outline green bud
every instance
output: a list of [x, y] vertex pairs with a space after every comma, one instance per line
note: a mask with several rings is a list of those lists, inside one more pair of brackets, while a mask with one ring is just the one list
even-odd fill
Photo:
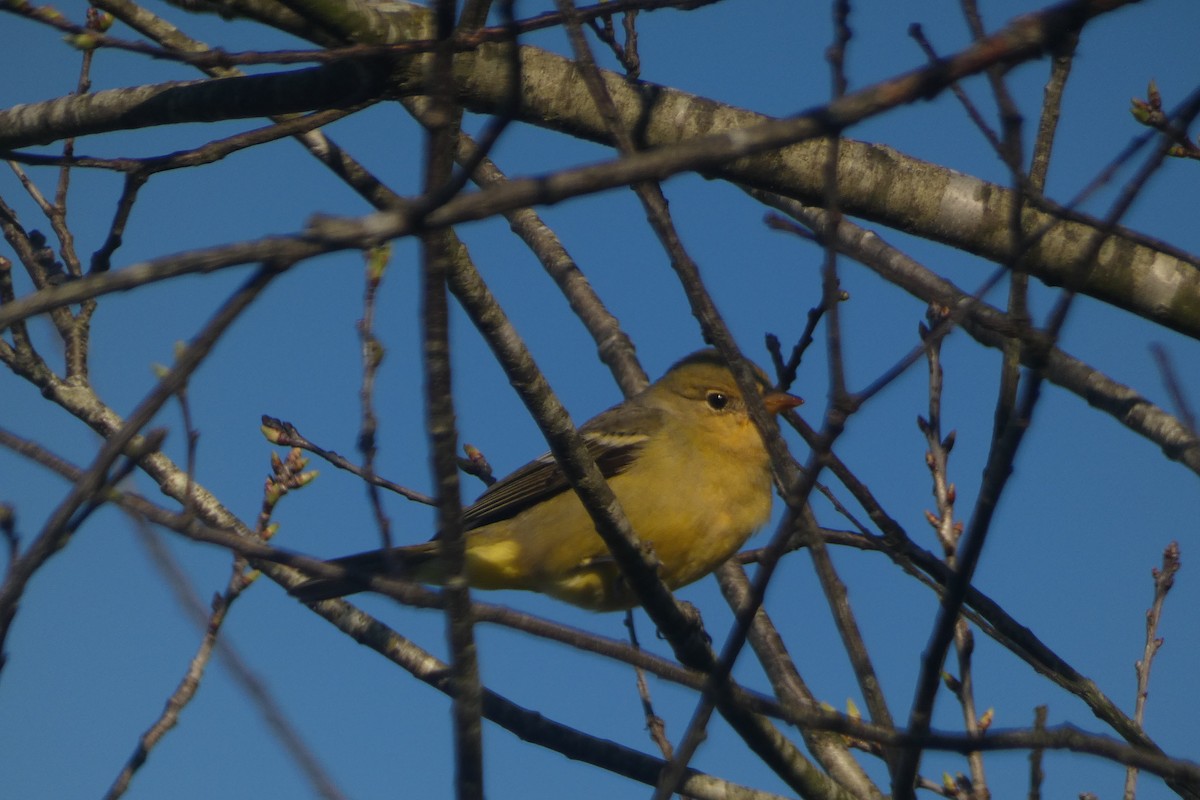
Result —
[[96, 49], [99, 45], [99, 41], [97, 37], [89, 33], [81, 33], [77, 34], [71, 34], [64, 37], [64, 41], [71, 46], [82, 51], [90, 51]]

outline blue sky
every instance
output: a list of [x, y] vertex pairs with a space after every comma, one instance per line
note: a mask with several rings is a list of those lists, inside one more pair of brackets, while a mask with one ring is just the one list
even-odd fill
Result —
[[[1179, 540], [1185, 565], [1166, 607], [1147, 715], [1147, 731], [1170, 755], [1194, 755], [1200, 587], [1192, 568], [1200, 506], [1195, 476], [1079, 398], [1048, 386], [993, 526], [976, 583], [1129, 711], [1154, 567], [1168, 541]], [[84, 797], [103, 792], [182, 675], [199, 638], [124, 517], [112, 509], [99, 512], [31, 583], [6, 646], [9, 660], [0, 679], [0, 773], [13, 797]], [[300, 265], [275, 283], [198, 370], [189, 390], [200, 439], [196, 478], [246, 521], [256, 514], [271, 449], [258, 432], [261, 413], [290, 420], [314, 441], [353, 457], [358, 418], [361, 258], [347, 252]], [[448, 699], [343, 636], [264, 579], [237, 602], [225, 631], [349, 797], [448, 796], [452, 790]], [[822, 4], [762, 0], [639, 16], [644, 78], [770, 114], [796, 113], [828, 99], [828, 11]], [[361, 214], [369, 209], [291, 141], [279, 141], [204, 168], [160, 175], [145, 188], [113, 267], [188, 249], [297, 231], [312, 213]], [[1117, 12], [1087, 28], [1070, 81], [1047, 193], [1066, 202], [1137, 133], [1127, 103], [1154, 77], [1170, 106], [1196, 87], [1200, 6], [1186, 0], [1158, 0]], [[686, 175], [664, 184], [680, 233], [744, 351], [764, 363], [763, 333], [794, 341], [819, 295], [820, 250], [762, 225], [763, 209], [729, 185]], [[703, 344], [696, 323], [633, 194], [622, 189], [540, 210], [634, 340], [651, 376]], [[218, 661], [197, 698], [133, 783], [130, 797], [306, 796], [310, 789]], [[557, 720], [650, 753], [630, 668], [507, 630], [479, 626], [480, 668], [489, 688]], [[460, 228], [476, 262], [576, 421], [619, 401], [619, 393], [558, 291], [501, 220]], [[155, 383], [151, 364], [170, 362], [175, 341], [190, 338], [247, 273], [233, 271], [161, 284], [104, 298], [93, 327], [93, 380], [101, 397], [125, 415]], [[924, 366], [919, 363], [855, 416], [836, 450], [917, 541], [937, 549], [922, 514], [933, 504], [916, 415], [927, 413]], [[379, 304], [377, 331], [387, 350], [375, 403], [381, 417], [379, 473], [423, 491], [430, 485], [421, 420], [416, 247], [398, 241]], [[936, 606], [931, 595], [878, 555], [833, 552], [895, 714], [904, 719]], [[544, 442], [466, 317], [456, 313], [452, 335], [460, 439], [481, 448], [500, 474], [545, 451]], [[1161, 342], [1199, 403], [1198, 342], [1082, 297], [1063, 332], [1062, 348], [1170, 408], [1148, 346]], [[835, 707], [862, 703], [807, 557], [800, 552], [783, 564], [766, 602], [813, 691]], [[904, 30], [917, 21], [943, 54], [970, 39], [954, 3], [855, 3], [847, 75], [856, 89], [924, 62]], [[841, 265], [849, 383], [863, 387], [913, 347], [923, 305], [846, 260]], [[974, 502], [990, 434], [999, 358], [959, 332], [945, 342], [945, 426], [959, 431], [950, 467], [964, 519]], [[846, 134], [1004, 184], [1006, 170], [948, 93], [858, 125]], [[487, 791], [492, 798], [644, 796], [645, 788], [529, 745], [491, 724], [485, 727]], [[281, 504], [279, 545], [325, 557], [369, 548], [378, 537], [358, 481], [314, 461], [322, 477]], [[978, 701], [1005, 728], [1029, 725], [1035, 704], [1049, 704], [1051, 720], [1101, 730], [1088, 711], [979, 634], [975, 663]], [[77, 61], [52, 32], [7, 14], [0, 18], [0, 106], [54, 98], [72, 89]], [[420, 183], [421, 134], [400, 107], [386, 104], [334, 125], [327, 132], [399, 191], [412, 194]], [[1124, 223], [1190, 252], [1200, 252], [1194, 164], [1180, 161], [1162, 169]], [[0, 425], [86, 464], [99, 445], [95, 435], [5, 371], [0, 374]], [[609, 158], [604, 148], [516, 125], [494, 151], [498, 166], [516, 177]], [[0, 494], [16, 508], [26, 542], [70, 488], [59, 479], [0, 451]], [[142, 131], [80, 140], [80, 154], [137, 156], [165, 154], [258, 125], [254, 121]], [[72, 178], [71, 223], [85, 257], [104, 239], [120, 179], [81, 171]], [[786, 791], [719, 722], [693, 762], [697, 768], [763, 789]], [[1118, 793], [1122, 771], [1085, 756], [1047, 757], [1045, 796]], [[195, 36], [230, 50], [295, 46], [252, 25], [190, 16], [164, 5], [153, 8]], [[969, 291], [991, 273], [991, 265], [960, 252], [882, 230], [879, 234]], [[96, 89], [195, 77], [183, 66], [101, 52], [92, 73]], [[368, 596], [362, 606], [432, 653], [445, 657], [442, 617]], [[620, 615], [595, 615], [525, 593], [481, 597], [620, 639]], [[225, 553], [164, 535], [202, 598], [224, 586], [230, 565]], [[826, 363], [820, 341], [807, 355], [796, 391], [807, 398], [803, 416], [818, 424], [826, 399]], [[692, 693], [652, 679], [656, 707], [677, 742], [695, 705]], [[1025, 753], [988, 756], [990, 787], [997, 798], [1027, 791]], [[731, 622], [713, 582], [706, 579], [680, 593], [700, 608], [718, 646]], [[1009, 78], [1032, 135], [1047, 63], [1020, 66]], [[388, 498], [396, 539], [422, 542], [433, 529], [428, 509]], [[0, 192], [28, 228], [49, 229], [6, 170]], [[170, 405], [155, 423], [172, 429], [166, 451], [183, 456], [179, 409]], [[992, 2], [983, 8], [989, 27], [1040, 4]], [[924, 761], [925, 776], [966, 769], [960, 758], [933, 756]], [[758, 667], [744, 657], [735, 674], [749, 686], [767, 686]], [[32, 325], [40, 347], [55, 363], [53, 330], [42, 320]], [[952, 697], [941, 696], [936, 725], [961, 725]], [[1037, 285], [1032, 309], [1043, 317], [1057, 294]], [[565, 36], [551, 30], [530, 42], [565, 53]], [[1142, 777], [1141, 798], [1169, 796], [1159, 780]], [[965, 86], [994, 119], [984, 80]], [[813, 504], [824, 525], [844, 526], [825, 500]], [[642, 645], [667, 653], [641, 614]], [[1115, 193], [1108, 188], [1084, 208], [1103, 214]], [[542, 11], [546, 3], [519, 3], [521, 17]], [[33, 173], [45, 191], [52, 191], [54, 173]], [[76, 19], [82, 5], [58, 5]], [[465, 499], [481, 490], [466, 479]]]

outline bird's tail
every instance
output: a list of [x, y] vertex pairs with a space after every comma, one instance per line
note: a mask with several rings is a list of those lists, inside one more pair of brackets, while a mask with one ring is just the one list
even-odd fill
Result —
[[327, 564], [344, 568], [347, 574], [339, 578], [312, 578], [290, 589], [289, 593], [303, 602], [309, 603], [343, 596], [367, 590], [370, 577], [381, 575], [426, 583], [438, 583], [439, 546], [435, 540], [421, 544], [394, 548], [387, 550], [375, 550], [330, 560]]

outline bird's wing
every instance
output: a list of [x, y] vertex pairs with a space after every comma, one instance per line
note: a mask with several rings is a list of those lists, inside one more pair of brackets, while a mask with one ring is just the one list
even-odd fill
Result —
[[[662, 426], [664, 411], [627, 403], [603, 412], [580, 428], [589, 453], [606, 479], [621, 474], [634, 462], [643, 446]], [[524, 510], [569, 489], [569, 483], [551, 454], [547, 453], [522, 467], [494, 484], [473, 504], [464, 511], [463, 523], [467, 530], [510, 518]]]

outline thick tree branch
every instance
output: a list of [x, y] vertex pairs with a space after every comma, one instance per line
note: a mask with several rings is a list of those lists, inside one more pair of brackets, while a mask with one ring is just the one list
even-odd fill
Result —
[[[776, 136], [759, 137], [772, 128], [766, 117], [664, 87], [627, 81], [623, 76], [602, 72], [623, 126], [636, 132], [641, 147], [663, 148], [711, 136], [728, 140], [703, 154], [693, 152], [653, 169], [645, 162], [615, 184], [606, 181], [588, 191], [698, 169], [809, 203], [819, 203], [824, 191], [825, 144], [807, 140], [844, 127], [898, 105], [926, 98], [961, 78], [997, 64], [1008, 65], [1035, 58], [1071, 37], [1087, 20], [1125, 5], [1132, 0], [1074, 0], [1022, 18], [957, 54], [853, 94], [800, 117], [774, 121]], [[1006, 263], [1012, 259], [1011, 210], [1016, 198], [1010, 190], [910, 157], [883, 146], [842, 139], [839, 149], [837, 180], [842, 211]], [[1021, 212], [1022, 230], [1039, 237], [1023, 263], [1031, 274], [1050, 285], [1066, 285], [1192, 336], [1200, 335], [1200, 259], [1124, 229], [1112, 232], [1082, 282], [1075, 286], [1080, 252], [1077, 244], [1096, 229], [1096, 221], [1046, 205], [1041, 209], [1027, 207]], [[142, 87], [19, 107], [0, 113], [0, 150], [86, 133], [130, 127], [128, 120], [196, 121], [311, 109], [315, 104], [260, 106], [231, 114], [231, 99], [215, 97], [200, 103], [196, 112], [173, 106], [175, 116], [137, 112], [137, 102], [158, 103], [163, 87]], [[518, 118], [585, 138], [609, 142], [608, 128], [590, 103], [571, 100], [584, 94], [577, 70], [568, 59], [531, 47], [523, 47]], [[469, 110], [503, 114], [511, 103], [508, 45], [488, 44], [456, 58], [455, 74], [457, 97]], [[383, 89], [376, 74], [348, 80], [367, 96]], [[309, 94], [301, 71], [257, 79], [296, 81], [298, 93]], [[557, 202], [570, 194], [534, 192], [525, 203]], [[425, 92], [419, 78], [409, 76], [402, 92]], [[425, 12], [400, 4], [409, 23]], [[121, 93], [147, 93], [131, 105]], [[747, 137], [756, 140], [753, 147], [740, 146]]]
[[[840, 250], [919, 299], [952, 309], [960, 326], [977, 341], [991, 347], [1002, 348], [1008, 337], [1024, 337], [1021, 359], [1026, 366], [1034, 366], [1034, 355], [1047, 344], [1038, 334], [1030, 332], [1001, 311], [967, 293], [896, 249], [873, 232], [843, 220], [836, 231], [837, 246]], [[1056, 347], [1051, 347], [1037, 366], [1049, 381], [1071, 392], [1161, 448], [1167, 457], [1200, 474], [1200, 441], [1186, 424], [1133, 389], [1114, 380], [1090, 365], [1075, 358]], [[799, 220], [823, 238], [831, 234], [827, 217], [821, 209], [808, 207], [768, 193], [752, 191], [753, 196]]]
[[39, 144], [49, 144], [63, 138], [189, 122], [209, 122], [351, 107], [386, 93], [390, 74], [381, 64], [348, 60], [289, 72], [196, 81], [166, 83], [101, 91], [85, 95], [72, 95], [38, 103], [17, 105], [0, 112], [0, 151]]

